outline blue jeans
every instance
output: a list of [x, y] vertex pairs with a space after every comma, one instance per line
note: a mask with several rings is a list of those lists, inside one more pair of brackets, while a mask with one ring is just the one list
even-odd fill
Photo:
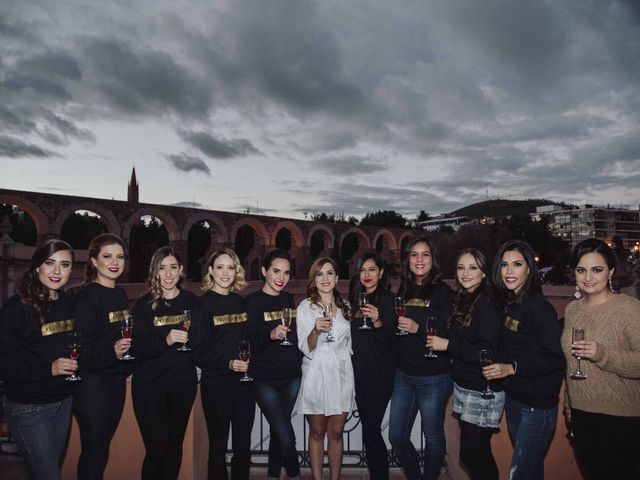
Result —
[[283, 463], [289, 478], [301, 475], [296, 446], [295, 434], [291, 422], [291, 415], [300, 388], [301, 378], [285, 380], [273, 381], [255, 381], [254, 384], [257, 402], [270, 425], [270, 436], [268, 462], [268, 477], [280, 478], [281, 467]]
[[391, 399], [389, 427], [389, 439], [398, 461], [402, 466], [408, 480], [414, 480], [420, 478], [420, 457], [410, 438], [413, 425], [418, 411], [420, 411], [422, 429], [425, 436], [425, 448], [424, 471], [423, 480], [437, 480], [439, 476], [446, 452], [446, 442], [444, 430], [444, 415], [453, 384], [451, 375], [447, 373], [429, 376], [414, 376], [406, 374], [400, 370], [396, 370], [395, 382]]
[[31, 479], [38, 480], [60, 480], [60, 464], [70, 428], [72, 400], [71, 396], [61, 401], [45, 404], [22, 404], [6, 400], [6, 410], [10, 430], [28, 467]]
[[505, 408], [508, 428], [513, 446], [513, 453], [510, 471], [510, 480], [540, 480], [544, 478], [544, 458], [555, 431], [557, 419], [557, 406], [549, 409], [538, 409], [527, 406], [514, 400], [507, 394]]

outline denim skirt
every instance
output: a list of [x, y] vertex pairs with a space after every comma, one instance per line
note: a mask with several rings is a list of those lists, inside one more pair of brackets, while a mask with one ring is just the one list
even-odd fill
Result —
[[498, 428], [505, 403], [505, 392], [495, 392], [495, 399], [482, 399], [480, 391], [465, 389], [454, 382], [453, 391], [453, 411], [460, 414], [461, 420], [485, 428]]

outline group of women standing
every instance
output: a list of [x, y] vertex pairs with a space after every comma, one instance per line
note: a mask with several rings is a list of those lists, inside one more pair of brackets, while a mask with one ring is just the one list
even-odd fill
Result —
[[[446, 453], [444, 422], [447, 403], [453, 392], [453, 411], [460, 415], [460, 459], [473, 480], [499, 478], [490, 442], [505, 409], [513, 450], [510, 479], [543, 479], [543, 460], [556, 428], [559, 390], [566, 374], [565, 414], [574, 435], [578, 456], [589, 478], [632, 478], [638, 465], [632, 451], [640, 431], [640, 301], [612, 292], [609, 281], [615, 269], [615, 257], [606, 243], [591, 238], [575, 247], [571, 260], [581, 298], [567, 307], [564, 334], [552, 305], [543, 297], [533, 250], [524, 241], [509, 241], [499, 248], [492, 267], [478, 249], [466, 248], [457, 255], [455, 289], [441, 280], [432, 240], [423, 236], [414, 237], [405, 248], [399, 291], [391, 293], [388, 270], [380, 256], [369, 252], [357, 260], [346, 299], [338, 293], [339, 268], [328, 256], [315, 260], [310, 269], [305, 300], [296, 307], [293, 296], [284, 290], [290, 278], [291, 260], [286, 251], [276, 249], [265, 256], [262, 267], [263, 288], [243, 298], [239, 293], [247, 285], [239, 258], [231, 249], [219, 250], [208, 259], [200, 298], [182, 288], [183, 262], [171, 247], [161, 247], [151, 259], [148, 290], [130, 311], [126, 293], [115, 284], [125, 268], [125, 245], [115, 234], [101, 234], [91, 242], [85, 282], [74, 301], [62, 290], [70, 277], [74, 257], [70, 245], [53, 239], [38, 247], [15, 295], [0, 309], [0, 379], [6, 384], [9, 425], [34, 479], [60, 479], [60, 459], [68, 434], [72, 404], [80, 427], [81, 445], [78, 479], [102, 479], [111, 442], [123, 410], [127, 377], [132, 374], [132, 402], [146, 451], [142, 469], [142, 479], [176, 479], [180, 470], [183, 439], [196, 392], [196, 367], [201, 367], [201, 398], [209, 436], [209, 479], [227, 479], [226, 448], [232, 430], [231, 479], [249, 478], [251, 432], [257, 402], [270, 425], [268, 479], [279, 479], [283, 466], [289, 479], [301, 477], [291, 413], [305, 414], [309, 427], [308, 451], [313, 479], [322, 478], [326, 438], [331, 480], [341, 475], [344, 427], [355, 400], [359, 413], [368, 468], [372, 479], [389, 479], [389, 455], [381, 432], [384, 414], [389, 404], [389, 442], [408, 479], [438, 479]], [[425, 438], [424, 461], [411, 441], [411, 431], [418, 412]]]

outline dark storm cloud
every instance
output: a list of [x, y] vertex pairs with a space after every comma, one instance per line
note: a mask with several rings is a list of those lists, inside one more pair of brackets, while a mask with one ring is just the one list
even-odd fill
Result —
[[44, 158], [52, 156], [54, 155], [52, 153], [39, 147], [8, 136], [0, 135], [0, 157], [18, 158], [23, 157]]
[[0, 127], [4, 130], [18, 133], [28, 133], [34, 130], [37, 126], [35, 122], [14, 111], [6, 106], [0, 105]]
[[188, 143], [199, 150], [210, 158], [220, 160], [224, 160], [248, 155], [259, 154], [259, 150], [252, 145], [247, 139], [218, 139], [205, 132], [194, 132], [180, 131], [179, 135]]
[[311, 162], [313, 169], [325, 174], [334, 175], [363, 175], [385, 171], [387, 167], [363, 157], [357, 156], [344, 156], [335, 158], [323, 158]]
[[86, 38], [83, 54], [88, 68], [95, 77], [95, 87], [98, 94], [103, 97], [108, 104], [122, 112], [138, 115], [151, 115], [161, 112], [174, 112], [188, 117], [205, 115], [212, 104], [212, 88], [176, 62], [173, 57], [164, 52], [158, 51], [135, 49], [124, 41], [94, 38]]
[[87, 129], [80, 128], [70, 119], [59, 116], [52, 112], [49, 112], [45, 117], [54, 128], [65, 138], [69, 138], [69, 137], [88, 142], [95, 142], [95, 135]]
[[47, 78], [35, 75], [26, 75], [16, 74], [10, 76], [0, 84], [0, 88], [3, 88], [11, 92], [20, 92], [26, 89], [32, 89], [46, 96], [53, 97], [62, 100], [69, 100], [71, 96], [65, 87], [60, 83]]
[[205, 164], [203, 160], [197, 157], [190, 156], [183, 153], [178, 155], [168, 155], [167, 159], [170, 165], [177, 170], [183, 172], [200, 172], [210, 176], [211, 173], [209, 167]]

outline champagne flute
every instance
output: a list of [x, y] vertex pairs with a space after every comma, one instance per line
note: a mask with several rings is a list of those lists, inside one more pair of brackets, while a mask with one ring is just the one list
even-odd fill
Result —
[[[479, 359], [481, 368], [488, 366], [493, 364], [493, 352], [489, 349], [480, 349], [479, 352]], [[495, 399], [495, 394], [491, 389], [489, 385], [489, 379], [485, 379], [485, 383], [486, 385], [485, 389], [481, 394], [482, 399]]]
[[[126, 315], [121, 321], [121, 332], [122, 338], [128, 339], [132, 338], [133, 332], [133, 317], [130, 315]], [[135, 359], [135, 357], [131, 355], [129, 351], [127, 351], [122, 358], [122, 360], [129, 361]]]
[[[427, 336], [427, 340], [431, 336], [436, 336], [436, 317], [432, 316], [428, 316], [426, 320]], [[438, 357], [436, 353], [434, 352], [432, 348], [427, 347], [427, 352], [424, 356], [430, 359], [434, 359]]]
[[[333, 305], [330, 303], [325, 303], [327, 304], [323, 304], [323, 317], [328, 319], [332, 322], [333, 322]], [[327, 333], [326, 339], [325, 339], [327, 343], [331, 343], [335, 341], [335, 339], [332, 334], [332, 331], [333, 323], [331, 323], [330, 329]]]
[[287, 347], [292, 345], [287, 336], [289, 328], [291, 323], [292, 309], [290, 308], [283, 308], [283, 315], [281, 319], [282, 324], [287, 330], [285, 331], [284, 338], [279, 345]]
[[[369, 304], [369, 298], [367, 293], [364, 291], [359, 293], [359, 299], [360, 309], [362, 313], [364, 308]], [[363, 318], [362, 325], [358, 328], [361, 330], [369, 330], [372, 328], [369, 324], [369, 318], [363, 314]]]
[[[249, 362], [250, 358], [250, 340], [240, 340], [238, 344], [239, 354], [239, 359], [245, 362]], [[248, 382], [253, 381], [253, 378], [248, 376], [248, 372], [246, 370], [243, 377], [239, 380], [242, 382]]]
[[[578, 362], [577, 369], [576, 371], [570, 374], [570, 378], [576, 380], [583, 380], [587, 378], [586, 374], [581, 371], [581, 358], [578, 354], [574, 354]], [[578, 341], [583, 341], [585, 338], [585, 329], [582, 327], [574, 327], [572, 333], [572, 347]]]
[[[74, 360], [78, 360], [82, 343], [82, 334], [74, 331], [74, 332], [69, 333], [68, 340], [68, 347], [70, 350], [70, 358]], [[76, 382], [81, 380], [81, 376], [77, 375], [76, 376], [77, 370], [70, 375], [65, 378], [66, 381], [72, 382]]]
[[[405, 315], [405, 306], [403, 297], [397, 295], [394, 299], [395, 311], [398, 317], [398, 318], [406, 316]], [[404, 336], [408, 335], [408, 332], [403, 330], [398, 330], [396, 333], [397, 336]]]
[[[191, 321], [191, 310], [182, 310], [180, 324], [181, 329], [186, 332], [188, 332], [190, 327]], [[177, 348], [177, 350], [183, 352], [187, 351], [191, 351], [191, 348], [187, 346], [188, 339], [181, 346]]]

